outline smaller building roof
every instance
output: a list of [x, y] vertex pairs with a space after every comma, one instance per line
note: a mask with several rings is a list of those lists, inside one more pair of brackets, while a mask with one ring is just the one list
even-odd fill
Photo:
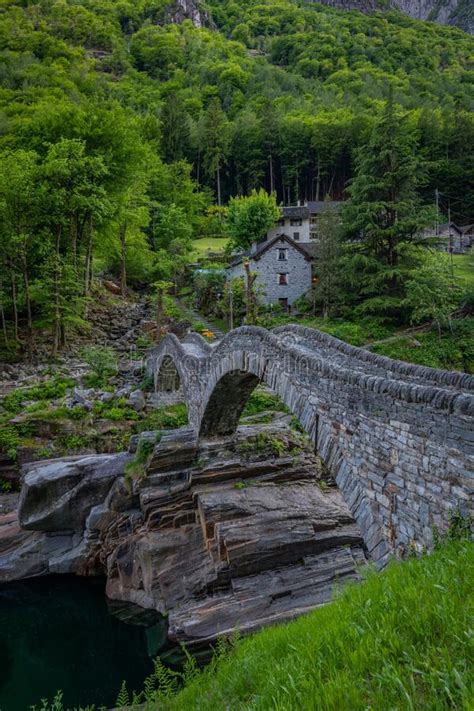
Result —
[[462, 234], [462, 232], [461, 228], [457, 226], [454, 222], [450, 222], [441, 224], [438, 226], [438, 230], [441, 231], [452, 229], [458, 232], [458, 234]]
[[338, 209], [343, 203], [343, 201], [335, 201], [326, 200], [322, 201], [308, 201], [307, 205], [309, 210], [311, 214], [317, 213]]
[[460, 229], [462, 233], [463, 234], [474, 234], [474, 224], [471, 224], [469, 225], [460, 226], [459, 230]]

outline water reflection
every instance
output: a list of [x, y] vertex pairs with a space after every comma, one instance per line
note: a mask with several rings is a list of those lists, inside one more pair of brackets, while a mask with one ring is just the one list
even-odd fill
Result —
[[45, 697], [52, 698], [58, 689], [63, 689], [65, 705], [71, 707], [93, 703], [97, 705], [114, 705], [121, 683], [125, 678], [129, 689], [141, 689], [144, 679], [152, 670], [151, 657], [167, 651], [166, 622], [155, 613], [144, 613], [133, 607], [107, 603], [104, 593], [104, 581], [77, 578], [72, 576], [53, 576], [0, 586], [0, 711], [29, 711], [30, 706]]

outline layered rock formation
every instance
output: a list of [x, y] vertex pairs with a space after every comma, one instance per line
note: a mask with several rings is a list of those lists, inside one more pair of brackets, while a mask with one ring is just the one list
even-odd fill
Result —
[[146, 475], [131, 483], [124, 473], [132, 454], [106, 455], [38, 463], [26, 470], [18, 518], [13, 510], [0, 515], [0, 581], [55, 572], [74, 572], [81, 575], [106, 574], [108, 597], [115, 600], [133, 603], [168, 615], [170, 639], [202, 645], [237, 628], [243, 633], [274, 621], [287, 619], [328, 601], [339, 582], [358, 578], [358, 566], [366, 560], [361, 535], [339, 491], [325, 480], [326, 472], [302, 435], [290, 429], [288, 416], [282, 416], [269, 425], [242, 426], [234, 437], [198, 442], [190, 429], [168, 432], [155, 447], [146, 465]]

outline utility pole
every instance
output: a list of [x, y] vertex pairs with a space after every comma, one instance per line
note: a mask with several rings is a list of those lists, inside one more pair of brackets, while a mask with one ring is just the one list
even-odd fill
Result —
[[439, 234], [439, 191], [437, 187], [435, 190], [436, 211], [436, 236], [440, 235]]

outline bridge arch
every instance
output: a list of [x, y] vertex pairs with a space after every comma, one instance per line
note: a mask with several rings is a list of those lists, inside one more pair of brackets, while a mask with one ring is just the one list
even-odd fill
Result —
[[161, 360], [160, 364], [157, 368], [154, 380], [155, 391], [162, 392], [174, 392], [179, 390], [181, 386], [181, 378], [176, 364], [173, 358], [169, 355], [164, 355]]
[[238, 328], [212, 347], [195, 335], [183, 343], [168, 337], [158, 347], [156, 356], [171, 355], [180, 374], [191, 425], [199, 437], [223, 436], [234, 432], [249, 396], [258, 383], [263, 383], [276, 393], [298, 419], [336, 481], [361, 529], [369, 552], [382, 566], [391, 552], [430, 544], [433, 526], [444, 528], [454, 508], [473, 513], [472, 470], [474, 463], [471, 429], [474, 412], [474, 378], [467, 375], [400, 363], [348, 345], [315, 330], [292, 326], [270, 332], [262, 328], [248, 327]]

